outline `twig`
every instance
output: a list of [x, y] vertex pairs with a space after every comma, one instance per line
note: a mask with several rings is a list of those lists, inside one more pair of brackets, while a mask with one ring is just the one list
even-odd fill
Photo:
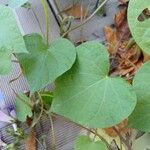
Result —
[[17, 80], [22, 76], [22, 72], [20, 72], [18, 76], [13, 79], [9, 81], [9, 85], [10, 84]]
[[13, 91], [17, 98], [18, 96], [19, 100], [21, 100], [24, 104], [28, 105], [32, 110], [32, 105], [29, 103], [25, 101], [24, 102], [24, 98], [23, 100], [19, 95], [19, 94], [16, 93], [14, 89], [10, 86], [11, 90]]
[[105, 4], [108, 0], [104, 0], [104, 2], [90, 15], [92, 16], [90, 16], [79, 25], [76, 26], [65, 32], [62, 36], [63, 37], [65, 37], [68, 33], [73, 31], [74, 30], [78, 29], [79, 28], [91, 20], [95, 15], [96, 13], [97, 15], [97, 13]]
[[94, 134], [95, 135], [102, 141], [107, 145], [108, 149], [110, 149], [110, 145], [105, 138], [104, 139], [101, 135], [94, 131], [88, 128], [83, 126], [76, 123], [75, 122], [76, 125]]
[[35, 123], [33, 123], [31, 127], [34, 127], [37, 123], [37, 121], [38, 123], [41, 118], [44, 111], [44, 106], [42, 98], [39, 92], [37, 92], [39, 98], [41, 103], [41, 111]]
[[44, 37], [44, 34], [39, 20], [36, 14], [36, 12], [35, 12], [33, 7], [31, 5], [31, 10], [39, 26], [41, 32]]
[[54, 150], [56, 149], [56, 140], [54, 127], [53, 120], [50, 112], [50, 115], [49, 112], [48, 112], [45, 110], [44, 109], [45, 112], [48, 116], [50, 120], [52, 133], [52, 138], [53, 136], [52, 141], [52, 147], [53, 145], [52, 150]]
[[53, 0], [54, 3], [59, 15], [61, 18], [62, 21], [64, 17], [62, 16], [64, 15], [62, 15], [57, 2], [56, 0]]
[[41, 0], [41, 3], [43, 7], [45, 15], [46, 31], [46, 35], [47, 45], [49, 44], [49, 15], [47, 5], [45, 1], [46, 0]]
[[[46, 148], [44, 146], [39, 140], [36, 136], [34, 136], [35, 140], [42, 146], [44, 150], [46, 150]], [[35, 132], [31, 130], [32, 134], [33, 133]]]
[[[99, 134], [92, 130], [79, 124], [72, 121], [62, 116], [60, 117], [67, 121], [69, 121], [77, 125], [77, 126], [82, 128], [90, 132], [91, 133], [92, 133], [98, 137], [99, 137], [99, 139], [105, 143], [109, 150], [110, 148], [111, 150], [111, 146], [110, 145], [105, 138], [104, 138]], [[59, 116], [53, 113], [51, 113], [55, 118], [56, 116], [59, 117]]]
[[128, 141], [124, 138], [116, 128], [117, 127], [113, 127], [113, 130], [116, 132], [120, 139], [125, 145], [128, 149], [128, 150], [132, 150], [131, 146]]

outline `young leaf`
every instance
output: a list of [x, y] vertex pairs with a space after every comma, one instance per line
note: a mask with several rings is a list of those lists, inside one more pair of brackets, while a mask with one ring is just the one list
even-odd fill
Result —
[[13, 8], [17, 8], [21, 6], [27, 2], [29, 0], [9, 0], [9, 6]]
[[128, 20], [130, 29], [133, 36], [135, 40], [142, 50], [146, 53], [150, 55], [150, 19], [146, 19], [146, 20], [142, 22], [138, 21], [138, 18], [139, 16], [145, 9], [150, 7], [150, 1], [148, 0], [143, 0], [145, 1], [139, 0], [131, 0], [129, 1], [128, 14]]
[[75, 150], [107, 150], [107, 146], [101, 141], [97, 141], [95, 142], [91, 140], [88, 136], [81, 136], [77, 138], [75, 145]]
[[57, 80], [56, 84], [56, 88], [54, 92], [54, 99], [52, 103], [51, 111], [64, 116], [80, 124], [94, 128], [104, 128], [109, 127], [121, 122], [121, 121], [129, 116], [133, 110], [135, 106], [136, 102], [136, 96], [129, 84], [123, 80], [119, 78], [111, 78], [107, 76], [109, 71], [109, 62], [107, 50], [102, 45], [95, 42], [87, 42], [77, 47], [77, 60], [73, 67], [70, 70]]
[[42, 38], [39, 34], [33, 34], [29, 35], [26, 35], [24, 38], [26, 45], [27, 48], [30, 53], [31, 54], [19, 54], [18, 56], [20, 63], [21, 63], [23, 72], [28, 81], [29, 87], [31, 92], [37, 91], [43, 88], [48, 84], [55, 81], [55, 79], [71, 68], [74, 62], [76, 57], [76, 53], [74, 45], [68, 40], [66, 39], [60, 38], [55, 41], [51, 43], [50, 47], [47, 46]]
[[17, 25], [16, 19], [14, 13], [13, 15], [13, 11], [8, 7], [3, 5], [0, 5], [0, 40], [0, 74], [6, 74], [10, 72], [11, 64], [11, 54], [14, 53], [22, 53], [27, 52], [23, 38], [21, 34]]
[[137, 95], [138, 102], [136, 107], [134, 111], [129, 118], [129, 127], [135, 128], [140, 130], [150, 132], [150, 99], [150, 61], [149, 61], [143, 65], [138, 71], [135, 76], [133, 82], [133, 86], [135, 91]]
[[52, 103], [53, 97], [52, 93], [50, 92], [43, 92], [45, 93], [41, 93], [41, 96], [44, 104], [47, 109], [50, 109]]
[[27, 116], [32, 117], [32, 111], [30, 106], [29, 106], [31, 103], [29, 98], [24, 94], [19, 94], [19, 97], [16, 98], [16, 104], [15, 102], [16, 109], [17, 119], [22, 122], [25, 122], [27, 117]]

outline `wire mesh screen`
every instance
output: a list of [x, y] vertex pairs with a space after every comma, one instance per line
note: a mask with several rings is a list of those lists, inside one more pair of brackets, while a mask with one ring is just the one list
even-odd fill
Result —
[[[26, 81], [22, 76], [17, 80], [14, 82], [10, 84], [9, 81], [17, 77], [20, 73], [21, 72], [20, 67], [17, 63], [12, 63], [12, 71], [10, 75], [4, 76], [0, 76], [0, 89], [3, 93], [5, 97], [5, 102], [6, 106], [14, 105], [15, 99], [15, 95], [12, 90], [13, 88], [17, 93], [20, 92], [27, 91], [28, 89]], [[70, 122], [64, 120], [60, 118], [53, 118], [55, 134], [56, 138], [56, 149], [59, 150], [69, 150], [73, 149], [73, 146], [74, 140], [77, 134], [79, 134], [80, 130], [76, 125]], [[35, 130], [36, 132], [36, 138], [37, 138], [39, 142], [36, 142], [39, 150], [44, 150], [42, 149], [51, 150], [52, 148], [52, 135], [50, 121], [48, 118], [43, 117], [37, 125]], [[39, 26], [33, 14], [30, 10], [28, 11], [23, 8], [20, 8], [16, 10], [16, 14], [17, 14], [20, 26], [23, 30], [24, 34], [28, 34], [34, 32], [35, 32], [41, 33]], [[35, 10], [40, 21], [44, 32], [44, 15], [43, 10], [40, 4], [40, 1], [30, 0], [32, 6]], [[6, 127], [0, 128], [0, 135], [2, 139], [5, 143], [9, 144], [14, 141], [13, 140], [13, 136], [12, 138], [7, 132], [8, 128], [9, 130], [13, 126], [9, 125], [4, 126]], [[51, 11], [49, 12], [51, 21], [50, 23], [53, 28], [53, 31], [51, 27], [50, 29], [52, 34], [50, 36], [50, 40], [51, 40], [55, 39], [58, 35], [58, 28], [54, 18], [51, 12]], [[21, 143], [20, 150], [24, 150], [25, 148], [25, 143]], [[7, 0], [0, 0], [0, 4], [1, 3], [7, 4]], [[23, 126], [22, 129], [27, 130], [27, 126]], [[43, 148], [43, 146], [39, 143], [45, 143]], [[16, 58], [12, 58], [13, 61]]]
[[[53, 118], [54, 123], [54, 127], [56, 144], [56, 149], [59, 150], [72, 150], [74, 146], [74, 142], [77, 135], [82, 133], [79, 127], [72, 123], [63, 119], [59, 118]], [[52, 143], [53, 139], [50, 122], [49, 119], [43, 117], [40, 122], [36, 125], [35, 134], [37, 149], [42, 150], [51, 150], [52, 148]], [[6, 127], [0, 129], [0, 134], [2, 141], [8, 144], [12, 143], [14, 141], [13, 137], [8, 134], [8, 130], [11, 129], [13, 129], [11, 125], [4, 126]], [[25, 150], [25, 143], [20, 142], [20, 150]], [[24, 131], [29, 129], [25, 126], [22, 127]]]
[[[77, 135], [83, 133], [79, 127], [74, 124], [59, 117], [60, 118], [53, 118], [55, 134], [56, 138], [56, 149], [59, 150], [72, 150], [73, 148], [74, 141]], [[10, 75], [6, 76], [0, 76], [0, 88], [4, 94], [5, 96], [5, 102], [7, 106], [10, 105], [14, 105], [15, 97], [14, 92], [13, 94], [12, 88], [17, 92], [27, 91], [28, 89], [26, 81], [23, 77], [23, 76], [11, 84], [9, 84], [9, 81], [17, 77], [20, 73], [20, 66], [16, 63], [12, 63], [12, 72]], [[99, 36], [98, 41], [100, 41], [104, 42], [105, 38], [104, 40], [103, 27], [106, 25], [111, 25], [113, 21], [112, 19], [117, 9], [117, 1], [119, 0], [110, 0], [107, 4], [107, 16], [104, 18], [98, 18], [96, 17], [94, 21], [92, 21], [85, 25], [83, 30], [83, 34], [85, 34], [85, 40], [91, 40], [95, 39], [95, 35], [93, 33], [97, 32], [95, 33]], [[23, 8], [20, 8], [16, 10], [16, 12], [17, 16], [24, 34], [27, 34], [35, 32], [37, 33], [41, 33], [38, 22], [34, 16], [33, 12], [29, 10], [29, 11]], [[43, 150], [44, 148], [47, 150], [51, 150], [52, 148], [52, 133], [51, 129], [50, 120], [47, 118], [43, 117], [40, 121], [41, 122], [36, 125], [36, 138], [41, 142], [45, 143], [44, 147], [40, 144], [37, 141], [38, 148], [39, 150]], [[32, 6], [37, 14], [37, 16], [39, 19], [43, 32], [45, 32], [45, 28], [44, 21], [45, 23], [43, 10], [40, 4], [40, 0], [32, 0], [28, 1], [31, 2]], [[50, 40], [54, 40], [55, 38], [59, 36], [58, 24], [57, 24], [55, 19], [51, 11], [49, 11], [50, 19]], [[7, 130], [8, 128], [12, 128], [12, 126], [4, 126], [6, 127], [0, 129], [0, 134], [4, 142], [9, 143], [13, 142], [13, 138], [7, 134]], [[70, 36], [73, 41], [75, 41], [79, 40], [80, 36], [80, 30], [79, 30], [72, 32], [71, 36]], [[65, 0], [59, 0], [59, 4], [62, 8], [63, 9], [66, 5], [64, 4], [70, 5], [71, 1]], [[25, 148], [24, 143], [21, 143], [21, 145], [20, 150], [24, 150]], [[7, 3], [7, 0], [0, 0], [0, 3]], [[27, 130], [27, 127], [23, 127], [24, 130]], [[81, 23], [78, 21], [74, 23]], [[85, 0], [84, 1], [87, 3], [87, 1]]]

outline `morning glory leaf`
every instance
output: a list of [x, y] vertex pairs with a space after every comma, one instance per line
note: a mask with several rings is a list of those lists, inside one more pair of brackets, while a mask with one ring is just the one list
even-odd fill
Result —
[[30, 117], [32, 117], [32, 113], [31, 106], [30, 108], [31, 103], [30, 99], [24, 94], [19, 94], [19, 97], [16, 98], [16, 104], [15, 102], [16, 110], [17, 119], [22, 122], [25, 122], [27, 118], [27, 116]]
[[0, 74], [4, 75], [9, 73], [11, 69], [11, 53], [5, 49], [1, 48], [0, 51]]
[[71, 68], [74, 62], [76, 57], [76, 53], [74, 45], [68, 40], [66, 39], [60, 38], [51, 43], [49, 47], [47, 46], [42, 38], [39, 34], [33, 34], [29, 35], [26, 35], [24, 38], [26, 45], [27, 48], [30, 53], [31, 54], [19, 54], [18, 57], [22, 67], [23, 73], [27, 79], [29, 86], [30, 91], [32, 92], [37, 91], [43, 88], [50, 83], [54, 82], [57, 77], [58, 77]]
[[146, 19], [145, 21], [140, 22], [138, 19], [139, 15], [147, 8], [150, 8], [150, 1], [148, 0], [131, 0], [129, 1], [128, 12], [128, 20], [130, 29], [134, 39], [135, 39], [136, 42], [140, 47], [143, 51], [150, 55], [150, 19]]
[[131, 127], [140, 130], [148, 132], [150, 132], [150, 61], [148, 61], [139, 69], [135, 76], [133, 81], [133, 85], [135, 92], [136, 92], [138, 101], [137, 100], [137, 105], [134, 111], [130, 117], [129, 118], [129, 127]]
[[11, 68], [11, 57], [12, 53], [22, 53], [27, 52], [23, 38], [21, 34], [17, 25], [16, 19], [14, 14], [11, 8], [8, 7], [3, 5], [0, 5], [0, 40], [0, 74], [6, 74], [10, 72]]
[[58, 114], [66, 117], [77, 123], [93, 128], [104, 128], [112, 126], [120, 122], [129, 116], [133, 110], [136, 104], [136, 96], [131, 87], [127, 82], [120, 78], [112, 78], [107, 76], [109, 71], [109, 62], [108, 53], [104, 46], [96, 42], [86, 42], [76, 48], [77, 52], [77, 59], [75, 63], [71, 69], [66, 73], [59, 78], [56, 82], [56, 88], [54, 92], [54, 98], [52, 104], [51, 111]]
[[21, 6], [27, 2], [29, 0], [9, 0], [9, 6], [13, 8], [17, 8]]
[[97, 141], [95, 142], [92, 140], [87, 136], [81, 136], [77, 138], [75, 145], [75, 150], [107, 150], [107, 146], [101, 141]]

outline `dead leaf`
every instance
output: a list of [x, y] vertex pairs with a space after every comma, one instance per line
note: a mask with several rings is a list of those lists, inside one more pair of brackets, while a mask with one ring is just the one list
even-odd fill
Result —
[[113, 71], [113, 75], [117, 75], [129, 77], [133, 75], [134, 75], [134, 74], [142, 64], [141, 53], [140, 49], [139, 48], [136, 44], [134, 44], [129, 48], [127, 50], [125, 45], [128, 45], [123, 43], [127, 43], [126, 41], [121, 44], [119, 48], [117, 54], [118, 62], [119, 62], [118, 66], [114, 72]]
[[104, 29], [105, 36], [108, 44], [108, 50], [110, 54], [115, 54], [117, 51], [117, 47], [116, 46], [118, 42], [116, 34], [116, 32], [112, 30], [113, 29], [107, 26], [105, 26]]
[[[127, 78], [127, 80], [130, 80], [133, 75], [134, 75], [138, 68], [142, 65], [143, 61], [142, 53], [140, 49], [135, 42], [132, 42], [131, 44], [131, 34], [128, 26], [127, 17], [127, 12], [126, 8], [124, 8], [117, 13], [114, 18], [114, 22], [115, 28], [113, 29], [110, 27], [104, 27], [104, 31], [107, 43], [108, 43], [108, 50], [110, 54], [111, 58], [112, 57], [114, 58], [109, 60], [111, 61], [110, 75], [115, 76], [122, 76]], [[113, 63], [111, 62], [115, 60], [116, 64]]]
[[[125, 120], [119, 124], [114, 127], [118, 130], [118, 133], [119, 131], [121, 135], [124, 135], [128, 133], [129, 131], [130, 133], [130, 129], [127, 128], [128, 121], [126, 120], [128, 119]], [[114, 138], [118, 136], [116, 132], [117, 131], [114, 131], [113, 127], [109, 128], [104, 129], [105, 133], [111, 137], [115, 137]]]
[[144, 62], [148, 61], [149, 59], [150, 61], [150, 56], [145, 53], [143, 53], [144, 57]]
[[116, 27], [116, 31], [117, 37], [119, 41], [127, 40], [129, 39], [131, 35], [128, 25], [127, 16], [127, 12], [126, 8], [125, 8], [121, 10], [115, 15], [114, 20], [114, 22]]
[[32, 131], [30, 132], [25, 144], [25, 150], [36, 150], [37, 149], [36, 146], [36, 141], [35, 136], [36, 136], [34, 131]]
[[69, 16], [72, 16], [76, 19], [80, 19], [82, 17], [87, 17], [87, 11], [83, 6], [79, 5], [74, 5], [74, 6], [67, 8], [64, 9], [66, 10], [62, 11]]

